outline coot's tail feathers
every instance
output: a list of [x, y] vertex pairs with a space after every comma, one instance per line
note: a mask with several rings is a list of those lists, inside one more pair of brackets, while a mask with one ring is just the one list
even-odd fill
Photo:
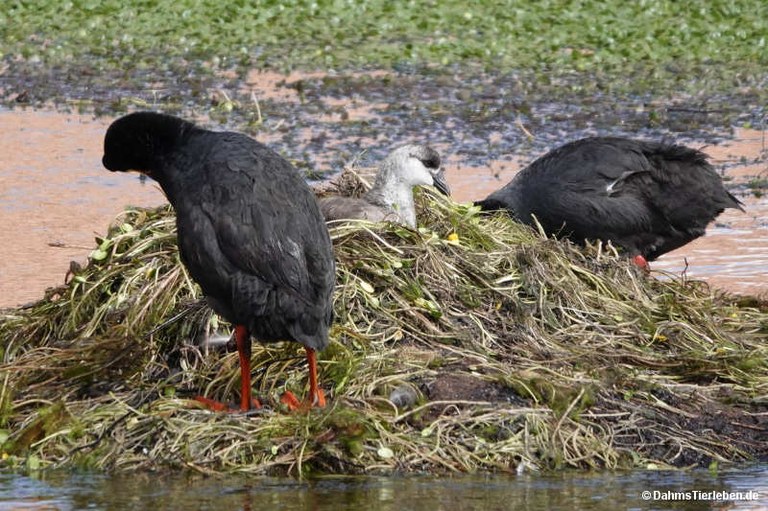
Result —
[[[663, 183], [669, 182], [676, 183], [693, 192], [688, 195], [692, 198], [698, 197], [706, 203], [712, 209], [713, 216], [708, 222], [727, 208], [732, 208], [744, 211], [744, 204], [724, 188], [721, 177], [710, 163], [708, 155], [699, 150], [684, 146], [671, 143], [642, 142], [643, 152], [651, 163], [651, 168], [654, 174], [654, 178]], [[674, 197], [669, 197], [668, 203], [673, 204], [677, 202]], [[679, 193], [679, 188], [669, 188], [672, 193]]]
[[659, 158], [669, 161], [679, 161], [684, 162], [690, 165], [698, 165], [709, 166], [708, 155], [700, 150], [669, 142], [640, 141], [639, 143], [644, 147], [644, 152], [647, 156], [654, 155]]

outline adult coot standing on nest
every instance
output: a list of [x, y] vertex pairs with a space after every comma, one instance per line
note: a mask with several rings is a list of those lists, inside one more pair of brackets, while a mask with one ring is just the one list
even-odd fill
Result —
[[[111, 171], [137, 170], [158, 181], [176, 211], [180, 254], [193, 279], [199, 284], [213, 309], [235, 325], [235, 337], [241, 365], [241, 411], [252, 407], [250, 376], [251, 334], [261, 341], [291, 340], [305, 345], [309, 369], [308, 405], [323, 406], [325, 401], [317, 382], [316, 351], [326, 347], [332, 316], [332, 295], [335, 273], [330, 237], [313, 194], [298, 172], [278, 154], [245, 135], [231, 132], [211, 132], [176, 117], [150, 112], [142, 112], [123, 116], [110, 126], [105, 137], [103, 165]], [[225, 405], [203, 398], [199, 399], [215, 409], [223, 409]], [[291, 393], [283, 398], [292, 407], [298, 406], [297, 399]]]
[[743, 209], [743, 204], [724, 188], [721, 179], [702, 152], [680, 145], [641, 141], [612, 137], [593, 137], [568, 143], [536, 160], [516, 175], [508, 184], [477, 203], [484, 210], [506, 209], [512, 216], [523, 223], [532, 224], [534, 215], [547, 234], [567, 237], [577, 243], [590, 239], [609, 240], [621, 247], [643, 268], [652, 260], [703, 235], [708, 224], [727, 208]]
[[438, 152], [430, 147], [422, 145], [406, 145], [396, 149], [389, 154], [380, 165], [374, 184], [370, 190], [360, 198], [333, 196], [324, 198], [319, 201], [321, 210], [327, 221], [343, 219], [366, 219], [372, 221], [384, 221], [389, 220], [402, 223], [411, 227], [416, 228], [416, 214], [412, 188], [419, 185], [435, 186], [442, 194], [450, 195], [450, 190], [446, 182]]

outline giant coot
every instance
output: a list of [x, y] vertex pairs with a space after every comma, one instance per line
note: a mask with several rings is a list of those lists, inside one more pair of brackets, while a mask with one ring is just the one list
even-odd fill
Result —
[[446, 182], [439, 154], [431, 147], [420, 145], [406, 145], [392, 151], [380, 165], [374, 184], [370, 190], [361, 198], [354, 198], [337, 196], [327, 197], [320, 200], [320, 208], [327, 221], [343, 219], [366, 219], [372, 221], [384, 221], [389, 220], [405, 224], [411, 227], [416, 227], [416, 215], [412, 189], [416, 185], [427, 185], [434, 186], [445, 195], [450, 195], [450, 190]]
[[[335, 274], [331, 241], [314, 195], [300, 175], [287, 161], [265, 146], [243, 134], [207, 131], [176, 117], [150, 112], [128, 114], [112, 123], [105, 136], [103, 166], [112, 171], [137, 170], [158, 181], [176, 211], [180, 254], [193, 279], [200, 285], [211, 307], [235, 326], [235, 336], [241, 367], [241, 411], [252, 407], [250, 376], [251, 335], [264, 342], [287, 340], [298, 342], [305, 346], [309, 368], [309, 386], [308, 405], [323, 406], [326, 401], [317, 382], [316, 351], [326, 347], [332, 316], [332, 296]], [[213, 409], [225, 409], [224, 405], [201, 397]], [[289, 394], [283, 398], [293, 407], [299, 406], [296, 398]]]
[[567, 237], [578, 244], [587, 239], [610, 241], [624, 249], [640, 267], [648, 268], [646, 263], [705, 234], [705, 227], [726, 208], [742, 209], [742, 203], [724, 188], [721, 179], [702, 152], [681, 145], [642, 141], [613, 137], [593, 137], [568, 143], [542, 156], [517, 174], [508, 184], [477, 203], [484, 210], [506, 210], [519, 221], [532, 225], [534, 215], [547, 234]]

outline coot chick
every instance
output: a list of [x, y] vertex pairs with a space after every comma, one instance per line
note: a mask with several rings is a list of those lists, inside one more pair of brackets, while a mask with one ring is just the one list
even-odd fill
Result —
[[477, 203], [484, 210], [506, 210], [519, 221], [532, 225], [534, 215], [547, 234], [566, 237], [579, 244], [588, 239], [608, 240], [621, 247], [644, 269], [648, 262], [703, 235], [708, 224], [727, 208], [743, 209], [743, 204], [724, 188], [721, 179], [702, 152], [681, 145], [633, 140], [615, 137], [592, 137], [570, 142], [542, 156], [517, 174], [508, 184]]
[[360, 198], [334, 196], [320, 199], [319, 204], [326, 221], [345, 219], [364, 219], [376, 222], [381, 221], [392, 221], [401, 223], [416, 228], [416, 215], [412, 187], [419, 185], [435, 186], [442, 194], [450, 195], [450, 190], [446, 182], [438, 152], [430, 147], [422, 145], [406, 145], [392, 151], [381, 163], [374, 184], [370, 190]]
[[[316, 351], [327, 347], [329, 327], [332, 321], [332, 298], [335, 270], [330, 237], [313, 193], [295, 168], [275, 152], [245, 135], [232, 132], [211, 132], [176, 117], [152, 112], [140, 112], [127, 115], [113, 122], [105, 135], [103, 165], [111, 171], [137, 170], [158, 181], [176, 211], [180, 254], [193, 279], [200, 285], [211, 307], [235, 326], [235, 338], [241, 366], [241, 411], [252, 407], [250, 377], [251, 335], [263, 342], [289, 340], [301, 343], [306, 349], [309, 371], [308, 405], [323, 406], [326, 401], [317, 382]], [[223, 404], [204, 398], [198, 398], [216, 410], [226, 409]], [[292, 407], [299, 406], [296, 398], [289, 394], [283, 398]]]

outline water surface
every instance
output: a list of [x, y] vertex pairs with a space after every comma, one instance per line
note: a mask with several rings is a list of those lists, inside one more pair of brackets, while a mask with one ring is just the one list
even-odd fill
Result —
[[[331, 477], [300, 481], [289, 479], [249, 478], [242, 476], [208, 477], [186, 474], [130, 474], [116, 475], [51, 473], [32, 477], [0, 474], [0, 509], [75, 510], [134, 510], [165, 509], [246, 511], [259, 509], [292, 510], [304, 509], [422, 511], [490, 509], [495, 510], [527, 510], [566, 509], [570, 510], [667, 509], [681, 510], [726, 509], [753, 510], [768, 509], [768, 465], [758, 465], [726, 470], [716, 475], [702, 470], [688, 472], [670, 471], [640, 471], [613, 473], [566, 472], [549, 475], [533, 474], [515, 475], [459, 475], [452, 477], [402, 476], [398, 477]], [[715, 497], [708, 492], [741, 492], [741, 500], [703, 500]], [[643, 497], [643, 492], [650, 492], [648, 500]]]

